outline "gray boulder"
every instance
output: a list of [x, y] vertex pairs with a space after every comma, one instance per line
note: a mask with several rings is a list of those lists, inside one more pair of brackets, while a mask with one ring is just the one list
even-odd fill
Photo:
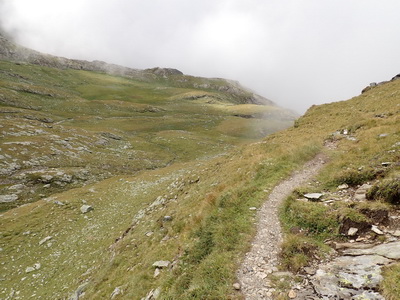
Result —
[[18, 196], [14, 194], [10, 194], [12, 195], [0, 195], [0, 203], [8, 203], [13, 202], [17, 200], [18, 200]]
[[80, 211], [84, 214], [85, 214], [95, 209], [91, 206], [89, 205], [82, 205], [80, 209]]

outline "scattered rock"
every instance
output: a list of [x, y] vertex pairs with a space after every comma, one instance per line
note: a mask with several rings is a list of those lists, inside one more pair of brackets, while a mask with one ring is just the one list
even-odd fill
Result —
[[154, 262], [152, 266], [158, 268], [163, 269], [161, 268], [166, 268], [170, 265], [170, 261], [157, 261], [155, 262]]
[[85, 214], [95, 209], [91, 206], [89, 205], [82, 205], [80, 209], [80, 211], [84, 214]]
[[153, 277], [155, 278], [159, 276], [160, 274], [160, 269], [157, 267], [154, 272], [154, 276]]
[[309, 267], [305, 267], [304, 270], [306, 274], [311, 275], [315, 275], [316, 271], [314, 268]]
[[146, 295], [147, 296], [141, 299], [142, 300], [154, 300], [158, 298], [160, 296], [161, 292], [161, 288], [157, 288], [156, 290], [152, 290]]
[[43, 239], [39, 241], [39, 246], [45, 243], [53, 238], [52, 236], [48, 236]]
[[338, 186], [337, 189], [339, 190], [348, 189], [349, 188], [348, 184], [342, 184]]
[[116, 140], [122, 140], [122, 137], [119, 136], [112, 133], [106, 132], [101, 133], [102, 136], [108, 138]]
[[368, 184], [364, 184], [358, 188], [355, 192], [353, 199], [357, 201], [365, 201], [366, 199], [366, 194], [367, 192], [372, 186]]
[[110, 297], [110, 299], [114, 299], [116, 296], [124, 294], [123, 293], [123, 291], [121, 287], [116, 287], [112, 293]]
[[295, 299], [297, 296], [296, 292], [294, 290], [290, 290], [288, 294], [288, 297], [291, 299]]
[[54, 204], [61, 206], [65, 206], [65, 204], [60, 201], [57, 200], [53, 202], [56, 203]]
[[348, 236], [355, 236], [357, 234], [358, 230], [358, 228], [353, 227], [349, 228], [349, 229], [347, 233]]
[[323, 195], [322, 193], [310, 193], [306, 194], [303, 196], [312, 201], [317, 201], [321, 199]]
[[74, 293], [70, 296], [69, 300], [79, 300], [80, 296], [81, 296], [88, 285], [90, 283], [86, 282], [82, 284], [81, 284]]
[[41, 268], [41, 264], [39, 263], [35, 263], [33, 267], [27, 267], [25, 271], [26, 273], [30, 273], [34, 271], [39, 270]]
[[371, 248], [365, 249], [349, 249], [342, 252], [346, 255], [358, 256], [363, 255], [379, 255], [386, 258], [393, 259], [400, 259], [400, 241], [396, 241], [398, 242], [394, 242], [385, 244], [378, 245]]
[[17, 185], [13, 185], [8, 188], [10, 190], [20, 190], [26, 187], [25, 186], [24, 184], [15, 184]]
[[235, 283], [234, 282], [233, 287], [235, 290], [240, 290], [241, 288], [241, 287], [240, 283]]
[[353, 243], [338, 243], [334, 242], [330, 245], [336, 250], [349, 249], [367, 249], [371, 248], [375, 246], [374, 244], [368, 244], [355, 242]]
[[167, 222], [172, 221], [173, 218], [170, 216], [164, 216], [163, 219], [163, 221]]
[[249, 210], [254, 211], [258, 210], [257, 209], [256, 207], [250, 207]]
[[372, 224], [371, 230], [375, 233], [379, 235], [383, 235], [384, 234], [377, 226], [373, 225]]
[[396, 230], [389, 233], [396, 237], [400, 237], [400, 230]]
[[10, 195], [0, 195], [0, 203], [6, 203], [13, 202], [17, 200], [18, 200], [18, 195], [12, 194]]

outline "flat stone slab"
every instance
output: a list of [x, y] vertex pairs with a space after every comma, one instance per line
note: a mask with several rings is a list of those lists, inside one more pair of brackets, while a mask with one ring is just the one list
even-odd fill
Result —
[[396, 241], [398, 242], [394, 242], [385, 244], [381, 244], [371, 248], [367, 249], [348, 249], [343, 252], [346, 255], [358, 256], [363, 255], [378, 255], [382, 256], [386, 258], [399, 260], [400, 258], [400, 241]]
[[310, 200], [312, 200], [316, 201], [322, 198], [323, 194], [321, 193], [307, 193], [309, 194], [305, 194], [304, 197]]
[[18, 200], [18, 196], [14, 194], [10, 194], [12, 195], [0, 195], [0, 203], [6, 203], [13, 202], [17, 200]]
[[381, 270], [382, 266], [391, 262], [390, 259], [377, 255], [363, 255], [361, 256], [342, 256], [337, 258], [325, 265], [321, 266], [311, 280], [317, 294], [324, 299], [337, 299], [331, 297], [340, 297], [340, 299], [358, 299], [361, 295], [365, 297], [359, 299], [385, 299], [377, 293], [372, 291], [377, 289], [382, 279]]
[[170, 265], [170, 261], [157, 261], [155, 262], [154, 262], [152, 266], [158, 268], [166, 268]]
[[89, 205], [82, 205], [80, 209], [80, 211], [84, 214], [85, 214], [95, 209], [91, 206]]

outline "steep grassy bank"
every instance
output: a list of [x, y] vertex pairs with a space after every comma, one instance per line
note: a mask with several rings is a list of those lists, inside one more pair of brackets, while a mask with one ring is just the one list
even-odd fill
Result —
[[[304, 267], [309, 266], [325, 256], [334, 245], [346, 242], [364, 242], [368, 244], [380, 243], [394, 239], [389, 232], [395, 232], [399, 227], [397, 220], [399, 214], [400, 172], [400, 81], [394, 81], [375, 88], [351, 100], [312, 108], [295, 123], [298, 128], [313, 127], [313, 133], [326, 132], [325, 138], [333, 146], [328, 155], [331, 159], [314, 182], [295, 191], [282, 208], [281, 219], [287, 234], [282, 253], [282, 267], [296, 272], [305, 273]], [[398, 299], [398, 284], [393, 284], [399, 276], [398, 267], [394, 266], [384, 273], [386, 277], [380, 288], [382, 293], [389, 299]], [[307, 201], [304, 196], [308, 193], [322, 193], [322, 201]], [[388, 234], [371, 231], [371, 225], [377, 226]], [[349, 234], [350, 229], [356, 230], [358, 234]]]

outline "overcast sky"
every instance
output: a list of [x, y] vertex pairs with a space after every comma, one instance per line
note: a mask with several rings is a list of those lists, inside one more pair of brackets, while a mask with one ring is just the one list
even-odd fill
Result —
[[36, 50], [65, 57], [92, 60], [101, 60], [141, 69], [159, 66], [176, 68], [189, 75], [234, 79], [280, 105], [303, 113], [310, 105], [348, 99], [359, 94], [362, 89], [371, 82], [387, 80], [400, 72], [400, 0], [175, 0], [0, 0], [0, 22], [4, 30], [13, 35], [18, 43]]

